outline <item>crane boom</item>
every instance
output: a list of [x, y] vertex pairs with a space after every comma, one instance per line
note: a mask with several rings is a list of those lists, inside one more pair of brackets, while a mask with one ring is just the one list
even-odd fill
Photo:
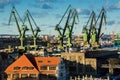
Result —
[[[104, 20], [104, 22], [106, 24], [106, 15], [105, 15], [105, 9], [103, 8], [101, 10], [100, 14], [99, 14], [98, 18], [97, 18], [96, 25], [99, 19], [100, 19], [99, 27], [98, 26], [97, 43], [99, 43], [100, 34], [101, 34], [101, 28], [102, 28], [103, 20]], [[100, 19], [101, 18], [101, 19]]]
[[17, 16], [18, 16], [21, 21], [22, 21], [18, 13], [16, 12], [18, 11], [14, 8], [16, 7], [13, 7], [10, 14], [8, 25], [10, 25], [11, 20], [12, 16], [14, 17], [18, 30], [20, 36], [22, 36], [19, 24], [15, 13], [16, 13], [17, 13]]
[[30, 28], [32, 32], [33, 37], [35, 37], [34, 31], [32, 26], [31, 21], [29, 15], [29, 11], [27, 9], [26, 13], [26, 17], [25, 15], [24, 21], [24, 23], [27, 17], [30, 27]]
[[[93, 10], [89, 19], [90, 25], [88, 36], [88, 43], [90, 40], [92, 31], [94, 24], [95, 21], [96, 23], [95, 14]], [[91, 18], [91, 23], [90, 21]]]
[[61, 19], [59, 23], [57, 24], [59, 25], [65, 16], [69, 9], [70, 9], [71, 5], [69, 5]]
[[63, 35], [64, 35], [67, 27], [68, 27], [69, 22], [71, 15], [70, 17], [72, 10], [73, 9], [70, 9], [68, 14], [67, 18], [63, 31]]

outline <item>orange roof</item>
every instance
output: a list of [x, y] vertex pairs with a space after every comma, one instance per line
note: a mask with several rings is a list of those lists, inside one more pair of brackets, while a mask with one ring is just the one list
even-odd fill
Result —
[[[33, 65], [24, 53], [23, 55], [9, 66], [8, 67], [5, 71], [6, 72], [28, 72], [26, 73], [31, 72], [35, 73], [33, 72], [37, 73], [36, 72], [38, 73], [38, 71]], [[34, 67], [33, 70], [28, 69], [26, 70], [22, 70], [23, 66], [24, 68], [25, 66], [29, 67], [27, 68]], [[21, 69], [17, 70], [14, 70], [14, 67], [19, 67]]]
[[40, 71], [39, 67], [40, 69], [40, 66], [46, 65], [50, 65], [48, 66], [53, 65], [57, 65], [55, 66], [59, 65], [60, 61], [60, 57], [35, 57], [36, 65], [37, 63], [38, 68]]

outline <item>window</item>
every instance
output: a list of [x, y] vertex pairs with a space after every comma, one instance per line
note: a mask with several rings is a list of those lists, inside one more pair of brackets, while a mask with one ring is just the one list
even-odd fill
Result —
[[30, 67], [27, 69], [32, 70], [34, 69], [34, 67]]
[[7, 74], [7, 78], [11, 78], [11, 74]]
[[44, 62], [42, 60], [38, 60], [39, 64], [40, 63]]
[[82, 63], [82, 57], [80, 56], [78, 56], [78, 62], [81, 63]]
[[73, 56], [70, 56], [70, 61], [75, 61], [76, 59], [75, 58], [77, 57]]
[[48, 64], [49, 63], [52, 61], [48, 60]]
[[56, 70], [56, 66], [49, 66], [49, 70]]
[[17, 66], [13, 68], [15, 69], [13, 70], [19, 70], [21, 68]]
[[19, 74], [13, 74], [13, 78], [16, 78], [14, 79], [19, 78]]
[[28, 68], [29, 67], [26, 66], [22, 67], [22, 70], [28, 70]]
[[63, 65], [62, 67], [61, 65], [61, 69], [64, 69]]
[[21, 74], [22, 79], [23, 78], [27, 78], [28, 76], [28, 74]]
[[30, 74], [30, 77], [35, 78], [36, 76], [36, 74]]
[[40, 69], [43, 70], [47, 70], [47, 66], [41, 66]]
[[60, 73], [60, 76], [63, 77], [63, 73]]
[[56, 75], [54, 74], [48, 74], [49, 77], [54, 77]]

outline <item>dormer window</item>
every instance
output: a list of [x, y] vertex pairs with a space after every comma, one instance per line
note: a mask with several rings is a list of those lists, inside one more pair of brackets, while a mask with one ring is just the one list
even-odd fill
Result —
[[13, 70], [19, 70], [21, 68], [17, 66], [13, 68], [15, 69]]
[[48, 64], [49, 63], [52, 61], [48, 60]]
[[33, 70], [35, 68], [33, 67], [29, 67], [29, 70]]
[[39, 64], [40, 63], [44, 62], [42, 60], [38, 60]]
[[28, 68], [29, 67], [26, 66], [22, 67], [22, 70], [28, 70]]

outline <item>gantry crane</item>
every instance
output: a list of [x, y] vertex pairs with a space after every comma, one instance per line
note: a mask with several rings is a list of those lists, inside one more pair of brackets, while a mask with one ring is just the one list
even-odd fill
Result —
[[100, 19], [98, 30], [97, 35], [97, 36], [96, 40], [99, 45], [99, 41], [101, 33], [101, 29], [103, 24], [103, 19], [105, 24], [106, 24], [106, 12], [104, 8], [102, 8], [100, 13], [95, 24], [96, 25]]
[[[58, 39], [60, 42], [59, 46], [58, 44], [58, 49], [62, 49], [63, 50], [64, 49], [63, 44], [63, 40], [65, 36], [65, 32], [68, 25], [69, 20], [71, 11], [70, 9], [71, 5], [69, 5], [65, 12], [60, 21], [56, 26], [55, 29], [58, 33]], [[64, 28], [61, 28], [59, 27], [63, 19], [67, 13], [68, 12], [69, 12], [66, 22]]]
[[[20, 42], [20, 46], [18, 47], [20, 51], [21, 50], [25, 50], [25, 33], [28, 29], [26, 25], [24, 25], [24, 23], [17, 11], [13, 5], [13, 7], [10, 14], [9, 23], [8, 22], [9, 26], [11, 21], [12, 15], [16, 23], [19, 34]], [[22, 23], [22, 28], [21, 30], [20, 26], [18, 22], [18, 19], [16, 18], [19, 18]], [[19, 17], [16, 17], [17, 16]]]
[[[74, 25], [77, 23], [76, 20], [77, 17], [79, 23], [79, 21], [78, 14], [76, 10], [77, 9], [73, 9], [71, 13], [71, 17], [70, 15], [71, 19], [68, 24], [66, 31], [67, 30], [66, 36], [68, 40], [67, 43], [68, 48], [69, 47], [72, 47], [72, 35], [73, 31], [72, 33]], [[71, 20], [72, 22], [71, 24], [70, 22]]]
[[[26, 17], [29, 23], [31, 32], [32, 32], [32, 36], [34, 41], [34, 45], [33, 46], [35, 49], [36, 51], [37, 45], [37, 38], [38, 34], [41, 30], [40, 29], [37, 25], [35, 21], [29, 11], [28, 9], [26, 12], [26, 13], [24, 21], [25, 23]], [[34, 29], [33, 31], [33, 26], [31, 22], [31, 19], [36, 27], [35, 31]]]

